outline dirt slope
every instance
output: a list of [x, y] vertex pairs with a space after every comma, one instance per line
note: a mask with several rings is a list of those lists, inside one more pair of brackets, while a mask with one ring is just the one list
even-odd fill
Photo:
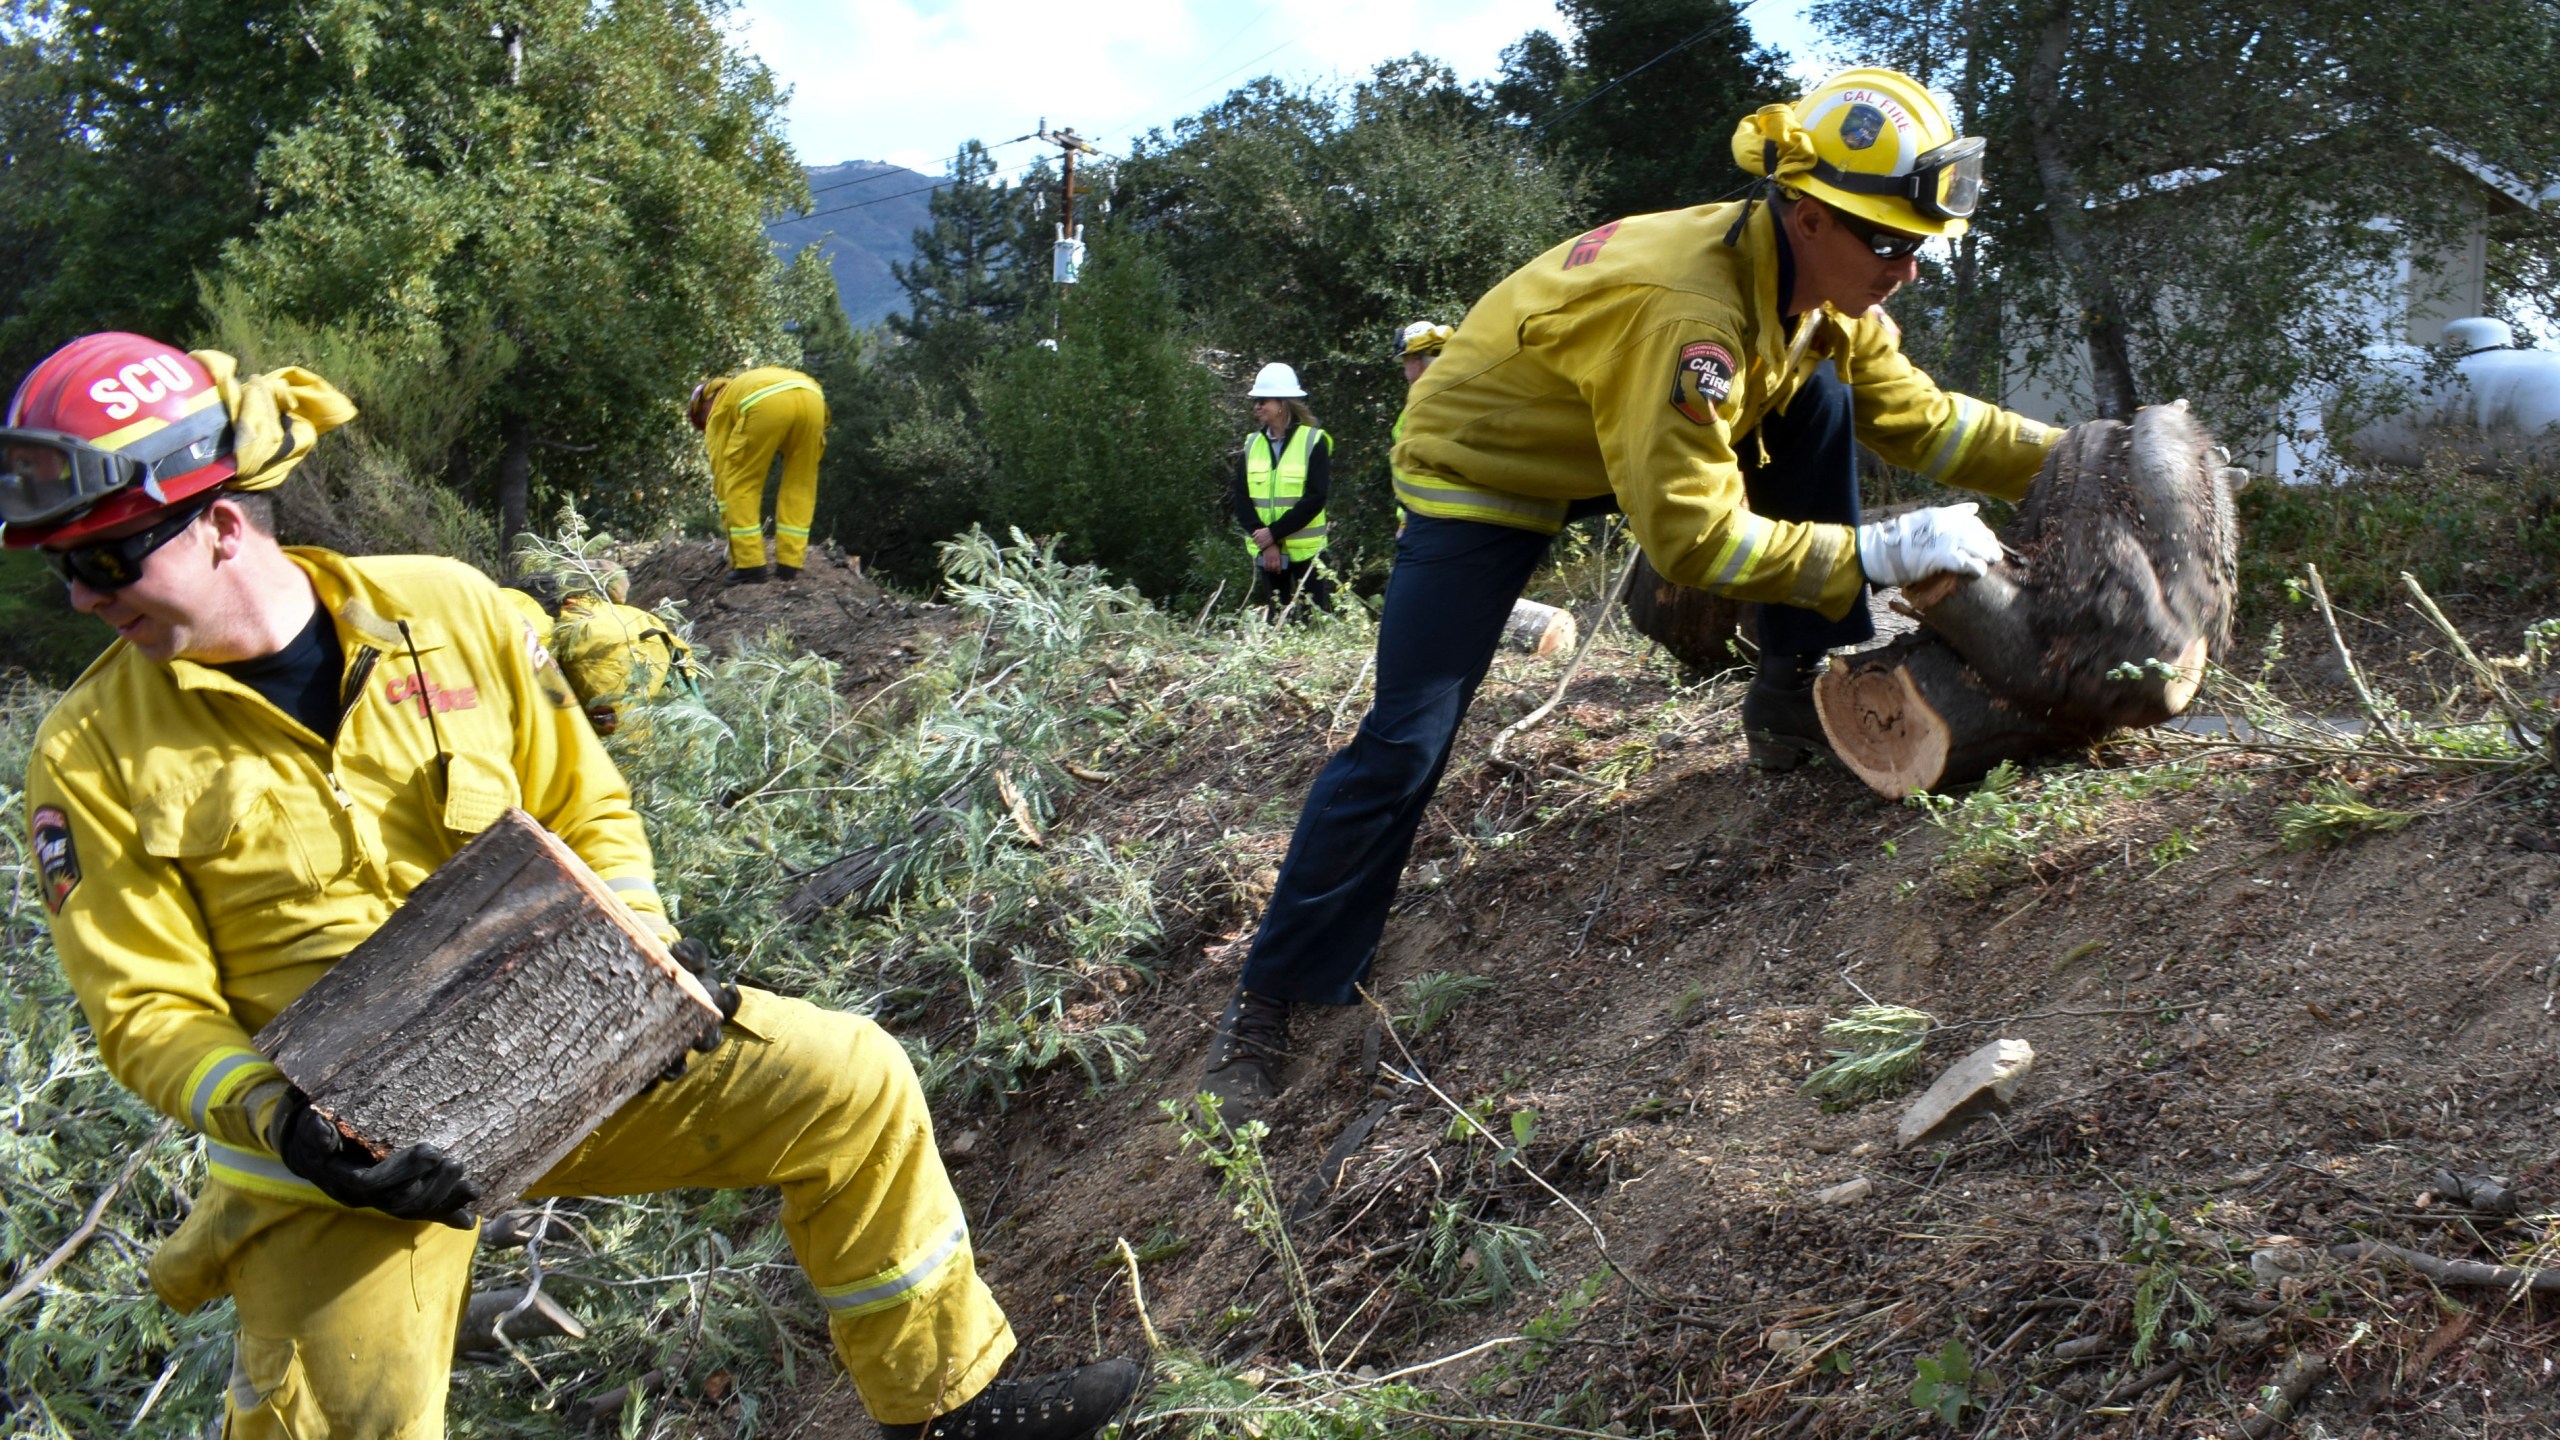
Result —
[[[2274, 809], [2303, 795], [2308, 772], [2226, 755], [2173, 783], [2145, 782], [2146, 746], [2113, 753], [2124, 787], [2085, 825], [1991, 858], [1959, 853], [1923, 812], [1881, 802], [1836, 768], [1768, 778], [1745, 768], [1728, 689], [1674, 692], [1661, 662], [1610, 642], [1513, 771], [1483, 760], [1491, 735], [1553, 682], [1552, 662], [1507, 659], [1479, 706], [1425, 830], [1374, 978], [1383, 997], [1434, 971], [1490, 980], [1405, 1060], [1367, 1011], [1320, 1012], [1300, 1022], [1301, 1057], [1266, 1148], [1338, 1367], [1395, 1370], [1504, 1340], [1428, 1375], [1453, 1406], [1578, 1433], [2535, 1436], [2560, 1432], [2551, 1304], [2302, 1258], [2312, 1246], [2370, 1236], [2450, 1259], [2516, 1260], [2550, 1229], [2432, 1194], [2437, 1169], [2507, 1175], [2544, 1203], [2560, 1192], [2560, 1095], [2550, 1082], [2560, 977], [2560, 799], [2547, 780], [2488, 791], [2455, 777], [2383, 780], [2371, 798], [2422, 815], [2410, 828], [2303, 853], [2278, 846]], [[1315, 1359], [1278, 1275], [1157, 1107], [1187, 1094], [1309, 777], [1343, 732], [1314, 704], [1237, 732], [1200, 733], [1076, 798], [1059, 823], [1114, 839], [1174, 835], [1184, 868], [1161, 883], [1176, 930], [1165, 984], [1126, 1002], [1154, 1051], [1135, 1083], [1095, 1096], [1064, 1075], [997, 1116], [946, 1121], [944, 1145], [976, 1223], [980, 1262], [1037, 1362], [1143, 1349], [1139, 1317], [1110, 1254], [1116, 1236], [1140, 1246], [1152, 1321], [1177, 1346], [1275, 1374]], [[1941, 1144], [1894, 1148], [1901, 1098], [1830, 1112], [1799, 1088], [1823, 1056], [1822, 1023], [1870, 997], [1937, 1016], [1921, 1081], [1996, 1035], [2031, 1041], [2038, 1060], [2013, 1112]], [[710, 639], [779, 619], [876, 683], [944, 617], [820, 566], [800, 590], [710, 598], [718, 561], [672, 552], [635, 586], [688, 594]], [[1535, 1229], [1534, 1278], [1495, 1249], [1427, 1266], [1435, 1216]], [[1976, 1373], [1951, 1432], [1909, 1400], [1918, 1364], [1955, 1349]], [[819, 1387], [792, 1434], [865, 1434], [846, 1395]], [[1515, 1143], [1533, 1176], [1460, 1133], [1432, 1085]], [[2264, 1386], [2308, 1376], [2305, 1414], [2280, 1426], [2259, 1411]], [[2325, 704], [2317, 662], [2290, 662], [2306, 705]], [[2249, 1264], [2257, 1250], [2298, 1271], [2271, 1288]], [[1823, 1204], [1820, 1191], [1863, 1178], [1865, 1198]]]

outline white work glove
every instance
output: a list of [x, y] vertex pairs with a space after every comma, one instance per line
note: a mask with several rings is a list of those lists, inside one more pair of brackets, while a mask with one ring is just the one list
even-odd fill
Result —
[[1970, 502], [1949, 506], [1923, 508], [1856, 527], [1859, 560], [1866, 576], [1880, 586], [1900, 586], [1934, 574], [1953, 573], [1968, 577], [1980, 577], [2003, 556], [2002, 548], [1994, 532], [1977, 517], [1978, 504]]

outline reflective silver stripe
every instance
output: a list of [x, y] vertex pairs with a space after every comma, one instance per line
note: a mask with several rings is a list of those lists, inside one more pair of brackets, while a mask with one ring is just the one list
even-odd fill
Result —
[[1324, 538], [1329, 527], [1325, 524], [1315, 524], [1296, 531], [1281, 538], [1285, 542]]
[[206, 1149], [208, 1167], [217, 1174], [246, 1188], [271, 1194], [280, 1191], [329, 1203], [323, 1191], [286, 1167], [281, 1160], [261, 1152], [248, 1151], [207, 1138]]
[[1989, 413], [1990, 407], [1964, 394], [1950, 394], [1948, 398], [1953, 402], [1952, 412], [1941, 432], [1941, 439], [1919, 468], [1922, 474], [1935, 481], [1943, 481], [1961, 462], [1970, 447], [1975, 434]]
[[811, 381], [804, 379], [794, 379], [769, 385], [749, 394], [738, 403], [737, 409], [740, 415], [763, 400], [776, 394], [795, 390], [818, 391], [818, 387]]
[[607, 880], [608, 889], [619, 892], [634, 892], [645, 893], [655, 896], [658, 892], [652, 878], [647, 877], [628, 876]]
[[809, 527], [797, 527], [777, 524], [777, 530], [779, 534], [791, 536], [798, 538], [807, 538], [811, 533]]
[[968, 1244], [968, 1231], [964, 1220], [929, 1252], [902, 1271], [889, 1272], [842, 1290], [818, 1289], [823, 1305], [832, 1312], [858, 1314], [867, 1313], [905, 1303]]
[[1398, 500], [1417, 512], [1451, 518], [1484, 519], [1506, 524], [1504, 517], [1516, 517], [1522, 528], [1538, 529], [1551, 534], [1561, 530], [1568, 508], [1566, 502], [1518, 496], [1397, 472], [1393, 478]]
[[1748, 511], [1735, 511], [1733, 515], [1734, 534], [1729, 537], [1724, 548], [1724, 562], [1707, 580], [1705, 588], [1719, 590], [1738, 584], [1748, 575], [1769, 538], [1772, 527], [1763, 519]]
[[224, 1056], [213, 1064], [196, 1085], [189, 1101], [190, 1116], [195, 1130], [202, 1132], [208, 1127], [210, 1110], [226, 1079], [246, 1066], [270, 1064], [263, 1055], [253, 1052], [238, 1052]]
[[741, 527], [728, 527], [727, 534], [733, 538], [738, 538], [761, 535], [763, 527], [759, 524]]

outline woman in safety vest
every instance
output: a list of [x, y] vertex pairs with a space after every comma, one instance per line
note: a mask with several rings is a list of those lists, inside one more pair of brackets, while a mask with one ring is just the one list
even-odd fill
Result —
[[1304, 403], [1305, 394], [1292, 367], [1276, 362], [1263, 366], [1248, 393], [1259, 427], [1247, 435], [1234, 472], [1234, 510], [1257, 564], [1253, 601], [1275, 616], [1303, 593], [1310, 604], [1332, 614], [1332, 583], [1316, 562], [1325, 545], [1331, 442]]

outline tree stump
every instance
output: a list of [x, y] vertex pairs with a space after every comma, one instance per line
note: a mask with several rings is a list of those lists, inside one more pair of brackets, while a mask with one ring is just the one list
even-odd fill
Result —
[[1660, 645], [1695, 676], [1705, 677], [1747, 667], [1752, 661], [1734, 643], [1753, 623], [1757, 605], [1677, 584], [1662, 577], [1647, 558], [1639, 556], [1623, 598], [1630, 628]]
[[2237, 587], [2237, 527], [2230, 479], [2210, 437], [2179, 402], [2139, 410], [2130, 423], [2104, 419], [2075, 426], [2055, 449], [2002, 539], [2012, 555], [1979, 580], [1939, 576], [1903, 588], [1924, 629], [1893, 644], [1838, 661], [1815, 684], [1815, 702], [1834, 752], [1859, 777], [1889, 799], [1969, 783], [2001, 762], [2083, 746], [2120, 730], [2157, 724], [2182, 712], [2199, 686], [2205, 660], [2219, 657], [2228, 642]]
[[255, 1042], [341, 1131], [378, 1157], [413, 1143], [434, 1143], [459, 1160], [479, 1189], [481, 1209], [501, 1210], [721, 1019], [712, 997], [571, 850], [522, 810], [512, 810], [422, 881], [390, 919], [259, 1031]]

